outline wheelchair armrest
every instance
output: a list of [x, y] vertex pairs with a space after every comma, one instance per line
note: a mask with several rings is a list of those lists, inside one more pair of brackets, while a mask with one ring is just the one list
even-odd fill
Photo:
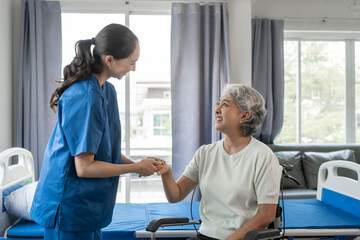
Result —
[[279, 229], [267, 229], [263, 230], [257, 230], [251, 231], [245, 234], [243, 240], [257, 240], [262, 239], [277, 238], [281, 237]]
[[155, 232], [157, 231], [159, 227], [173, 225], [185, 225], [189, 223], [189, 218], [187, 217], [173, 217], [169, 218], [157, 218], [153, 219], [148, 225], [147, 224], [146, 231]]

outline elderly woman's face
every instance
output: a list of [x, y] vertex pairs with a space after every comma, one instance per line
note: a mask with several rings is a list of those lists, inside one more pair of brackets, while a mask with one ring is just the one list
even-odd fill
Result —
[[230, 95], [224, 95], [218, 100], [217, 105], [215, 109], [215, 129], [224, 133], [226, 133], [229, 131], [239, 130], [239, 123], [241, 123], [242, 115], [244, 114], [240, 113], [239, 109], [233, 101]]

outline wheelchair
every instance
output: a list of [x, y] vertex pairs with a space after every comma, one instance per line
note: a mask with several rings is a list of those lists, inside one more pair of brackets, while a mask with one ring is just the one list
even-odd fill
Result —
[[[245, 234], [243, 240], [250, 240], [273, 239], [278, 239], [282, 237], [281, 227], [282, 221], [282, 209], [279, 204], [281, 195], [279, 198], [279, 202], [277, 206], [276, 215], [274, 221], [269, 225], [267, 229], [261, 230], [257, 230], [251, 231]], [[156, 232], [160, 227], [179, 226], [190, 225], [201, 224], [201, 220], [192, 220], [190, 221], [188, 217], [172, 217], [168, 218], [155, 218], [147, 225], [146, 230], [151, 233], [151, 240], [156, 240]], [[300, 185], [299, 181], [288, 173], [290, 171], [293, 169], [293, 165], [288, 165], [280, 164], [282, 167], [282, 178], [280, 179], [287, 178], [293, 180], [296, 184]], [[282, 193], [282, 179], [280, 189]]]

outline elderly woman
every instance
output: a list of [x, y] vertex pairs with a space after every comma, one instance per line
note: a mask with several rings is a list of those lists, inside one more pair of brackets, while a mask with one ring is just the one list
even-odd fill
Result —
[[162, 168], [158, 172], [162, 177], [164, 190], [168, 201], [174, 203], [182, 200], [199, 184], [202, 195], [199, 212], [202, 222], [199, 233], [195, 239], [242, 239], [247, 232], [253, 230], [264, 229], [274, 220], [280, 187], [281, 169], [277, 159], [271, 150], [266, 145], [251, 136], [263, 122], [266, 112], [262, 96], [254, 89], [248, 86], [237, 84], [232, 84], [226, 86], [215, 110], [215, 129], [224, 134], [224, 139], [208, 145], [204, 145], [200, 147], [180, 178], [175, 181], [170, 167], [164, 163]]

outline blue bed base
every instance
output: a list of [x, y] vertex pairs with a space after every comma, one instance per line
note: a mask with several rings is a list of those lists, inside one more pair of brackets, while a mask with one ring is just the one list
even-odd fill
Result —
[[[339, 230], [340, 234], [332, 236], [338, 239], [353, 238], [359, 234], [347, 235], [346, 230], [352, 229], [360, 231], [360, 217], [354, 215], [314, 199], [288, 199], [284, 200], [285, 220], [285, 236], [292, 237], [288, 234], [292, 231], [311, 230], [329, 232], [333, 230]], [[146, 226], [152, 219], [160, 217], [176, 217], [183, 216], [191, 218], [189, 202], [174, 203], [176, 204], [166, 203], [129, 204], [119, 203], [115, 205], [112, 223], [102, 230], [103, 240], [114, 240], [118, 239], [133, 240], [148, 239], [150, 235], [145, 230]], [[43, 233], [43, 228], [32, 222], [22, 220], [7, 231], [7, 239], [12, 240], [21, 240], [31, 237], [34, 239], [42, 239]], [[171, 231], [195, 234], [194, 227], [191, 225], [185, 226], [168, 227], [158, 230], [171, 235]], [[193, 202], [193, 215], [195, 220], [199, 218], [199, 202]], [[325, 233], [323, 237], [329, 237]], [[344, 230], [344, 235], [340, 232]], [[355, 211], [360, 209], [353, 209]], [[33, 237], [40, 236], [38, 238]]]

